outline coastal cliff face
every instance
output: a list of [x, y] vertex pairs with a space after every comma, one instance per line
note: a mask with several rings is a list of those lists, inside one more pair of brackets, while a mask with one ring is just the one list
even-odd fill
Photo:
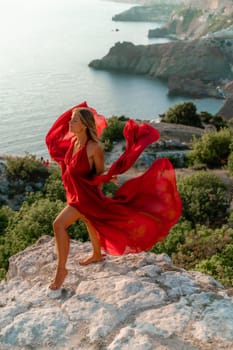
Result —
[[163, 22], [167, 21], [174, 10], [178, 8], [178, 5], [174, 4], [168, 4], [164, 3], [162, 4], [158, 4], [150, 6], [135, 6], [119, 14], [115, 15], [112, 19], [115, 21], [132, 21]]
[[205, 1], [197, 0], [190, 0], [187, 5], [186, 2], [182, 8], [172, 14], [166, 25], [161, 28], [151, 29], [148, 35], [150, 37], [174, 37], [181, 40], [188, 39], [196, 39], [208, 35], [208, 36], [215, 35], [219, 32], [222, 33], [223, 30], [227, 31], [229, 37], [233, 38], [233, 0], [209, 0]]
[[[148, 46], [140, 45], [135, 45], [127, 42], [117, 43], [112, 47], [107, 55], [101, 59], [93, 60], [89, 65], [96, 69], [115, 70], [129, 73], [146, 75], [155, 78], [159, 78], [168, 80], [175, 79], [183, 79], [200, 80], [205, 83], [218, 81], [222, 79], [227, 79], [231, 80], [233, 75], [232, 71], [233, 59], [233, 40], [228, 44], [216, 39], [214, 40], [202, 39], [204, 40], [198, 40], [149, 45]], [[223, 49], [226, 45], [227, 49]]]
[[233, 328], [233, 303], [232, 290], [223, 288], [218, 282], [206, 275], [196, 272], [188, 272], [173, 265], [169, 257], [164, 254], [143, 253], [118, 257], [107, 256], [104, 262], [81, 267], [77, 261], [91, 252], [90, 242], [82, 243], [71, 241], [70, 253], [68, 261], [69, 274], [62, 289], [58, 291], [49, 291], [47, 287], [55, 268], [54, 239], [45, 235], [34, 245], [19, 253], [11, 258], [7, 281], [0, 284], [0, 338], [1, 350], [43, 349], [70, 350], [105, 350], [152, 349], [163, 350], [232, 350]]
[[223, 90], [226, 97], [226, 99], [224, 104], [220, 110], [218, 112], [219, 115], [228, 120], [231, 119], [233, 119], [233, 81], [229, 82], [223, 86]]

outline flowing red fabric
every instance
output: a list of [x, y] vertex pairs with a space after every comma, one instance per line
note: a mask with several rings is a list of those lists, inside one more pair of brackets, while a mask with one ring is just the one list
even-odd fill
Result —
[[[72, 112], [72, 108], [57, 119], [49, 131], [46, 137], [47, 146], [51, 157], [61, 165], [63, 182], [66, 192], [67, 202], [81, 212], [91, 223], [96, 230], [102, 249], [112, 255], [120, 255], [128, 253], [136, 253], [149, 249], [168, 234], [170, 229], [180, 218], [182, 208], [180, 196], [177, 190], [175, 172], [169, 160], [165, 158], [155, 160], [145, 173], [129, 180], [119, 187], [113, 198], [105, 196], [101, 190], [99, 184], [110, 180], [113, 175], [121, 174], [130, 168], [144, 149], [159, 138], [159, 132], [153, 127], [145, 123], [138, 125], [132, 119], [127, 122], [124, 129], [124, 136], [126, 140], [126, 148], [124, 152], [111, 166], [107, 174], [92, 176], [86, 151], [86, 145], [73, 155], [73, 141], [68, 132], [68, 123]], [[96, 111], [92, 109], [95, 115], [96, 123], [100, 122], [99, 132], [107, 125], [103, 115], [98, 120]]]

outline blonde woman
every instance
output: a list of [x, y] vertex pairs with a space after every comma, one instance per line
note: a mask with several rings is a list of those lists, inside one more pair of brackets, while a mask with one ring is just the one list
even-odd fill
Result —
[[115, 176], [124, 172], [130, 168], [144, 149], [159, 138], [159, 132], [150, 125], [143, 123], [139, 125], [132, 120], [127, 121], [124, 130], [124, 134], [126, 141], [126, 148], [124, 152], [112, 165], [106, 174], [104, 174], [104, 156], [103, 149], [98, 137], [106, 126], [106, 119], [84, 102], [61, 115], [51, 128], [46, 137], [46, 141], [51, 157], [60, 164], [62, 171], [62, 178], [66, 192], [67, 205], [55, 220], [53, 225], [57, 252], [57, 266], [54, 279], [50, 285], [50, 289], [55, 290], [62, 286], [67, 274], [66, 264], [69, 251], [69, 235], [67, 230], [70, 225], [80, 219], [85, 222], [93, 248], [92, 255], [80, 261], [81, 266], [103, 261], [102, 251], [112, 255], [119, 255], [138, 252], [149, 249], [168, 234], [170, 229], [178, 220], [181, 214], [181, 200], [177, 190], [175, 173], [171, 163], [165, 158], [156, 160], [147, 170], [144, 174], [129, 180], [119, 187], [113, 198], [108, 197], [103, 194], [101, 187], [103, 182], [111, 181]]

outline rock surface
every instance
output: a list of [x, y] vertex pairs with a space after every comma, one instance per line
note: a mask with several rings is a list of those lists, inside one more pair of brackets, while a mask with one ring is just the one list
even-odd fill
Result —
[[112, 21], [135, 21], [144, 22], [142, 21], [151, 22], [164, 22], [168, 20], [171, 14], [171, 13], [178, 7], [172, 4], [157, 4], [153, 6], [135, 6], [119, 14], [114, 15], [112, 19], [114, 20]]
[[221, 109], [219, 110], [217, 114], [218, 114], [224, 118], [224, 119], [229, 120], [233, 118], [233, 96], [232, 98], [228, 98], [225, 102]]
[[166, 25], [160, 28], [152, 29], [149, 32], [148, 37], [157, 37], [162, 36], [176, 38], [180, 40], [189, 39], [195, 39], [200, 38], [206, 35], [210, 36], [215, 33], [224, 29], [232, 31], [233, 21], [232, 15], [233, 13], [232, 0], [207, 0], [203, 2], [202, 0], [189, 0], [182, 8], [174, 12], [170, 17]]
[[[95, 69], [112, 70], [148, 76], [151, 78], [157, 78], [169, 80], [171, 84], [180, 80], [189, 81], [194, 86], [195, 96], [198, 94], [198, 86], [197, 82], [201, 83], [200, 93], [203, 97], [206, 92], [207, 97], [215, 95], [216, 84], [223, 80], [232, 80], [233, 76], [232, 68], [233, 62], [233, 39], [230, 46], [228, 39], [226, 42], [219, 39], [204, 39], [198, 40], [173, 42], [161, 44], [145, 45], [135, 45], [129, 42], [117, 43], [110, 50], [108, 54], [101, 59], [94, 60], [88, 64]], [[181, 83], [179, 92], [187, 93], [187, 84], [183, 89]]]
[[174, 76], [168, 80], [168, 94], [171, 95], [184, 95], [199, 98], [206, 96], [216, 98], [222, 99], [225, 98], [221, 95], [219, 93], [215, 86], [214, 87], [212, 83], [205, 83], [200, 79], [185, 79], [187, 78], [181, 79], [179, 78]]
[[91, 252], [90, 243], [79, 243], [72, 240], [68, 264], [69, 274], [62, 289], [58, 291], [49, 291], [47, 287], [55, 268], [54, 240], [50, 237], [44, 236], [37, 243], [11, 258], [8, 276], [8, 281], [0, 283], [0, 349], [21, 350], [25, 349], [108, 350], [153, 350], [216, 350], [233, 349], [233, 299], [229, 290], [225, 289], [213, 279], [197, 272], [189, 272], [174, 266], [166, 255], [155, 255], [151, 253], [143, 253], [118, 257], [106, 257], [104, 262], [83, 267], [78, 265], [78, 260]]
[[226, 95], [226, 99], [224, 104], [218, 112], [217, 114], [221, 115], [224, 119], [228, 120], [233, 118], [233, 81], [231, 81], [227, 83], [222, 87], [225, 97]]

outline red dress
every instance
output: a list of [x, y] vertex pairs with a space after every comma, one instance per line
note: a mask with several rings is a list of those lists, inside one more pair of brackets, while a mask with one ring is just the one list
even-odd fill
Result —
[[[66, 192], [67, 203], [78, 210], [91, 222], [97, 233], [102, 249], [112, 255], [120, 255], [128, 253], [136, 253], [149, 249], [168, 234], [170, 229], [180, 218], [182, 208], [180, 196], [177, 190], [175, 172], [169, 160], [165, 158], [155, 160], [145, 173], [129, 180], [119, 187], [113, 198], [105, 196], [100, 189], [99, 184], [110, 180], [112, 176], [122, 173], [131, 167], [144, 148], [159, 138], [159, 132], [150, 125], [143, 123], [139, 125], [132, 120], [128, 121], [124, 129], [124, 134], [126, 141], [126, 150], [111, 166], [107, 174], [93, 176], [90, 168], [85, 145], [73, 155], [73, 147], [72, 134], [68, 133], [69, 128], [68, 123], [71, 117], [73, 107], [59, 117], [47, 134], [46, 141], [49, 152], [52, 158], [60, 164], [62, 171], [62, 178]], [[106, 125], [105, 117], [99, 115], [95, 110], [91, 109], [94, 114], [99, 133]], [[87, 106], [85, 102], [77, 106]]]

